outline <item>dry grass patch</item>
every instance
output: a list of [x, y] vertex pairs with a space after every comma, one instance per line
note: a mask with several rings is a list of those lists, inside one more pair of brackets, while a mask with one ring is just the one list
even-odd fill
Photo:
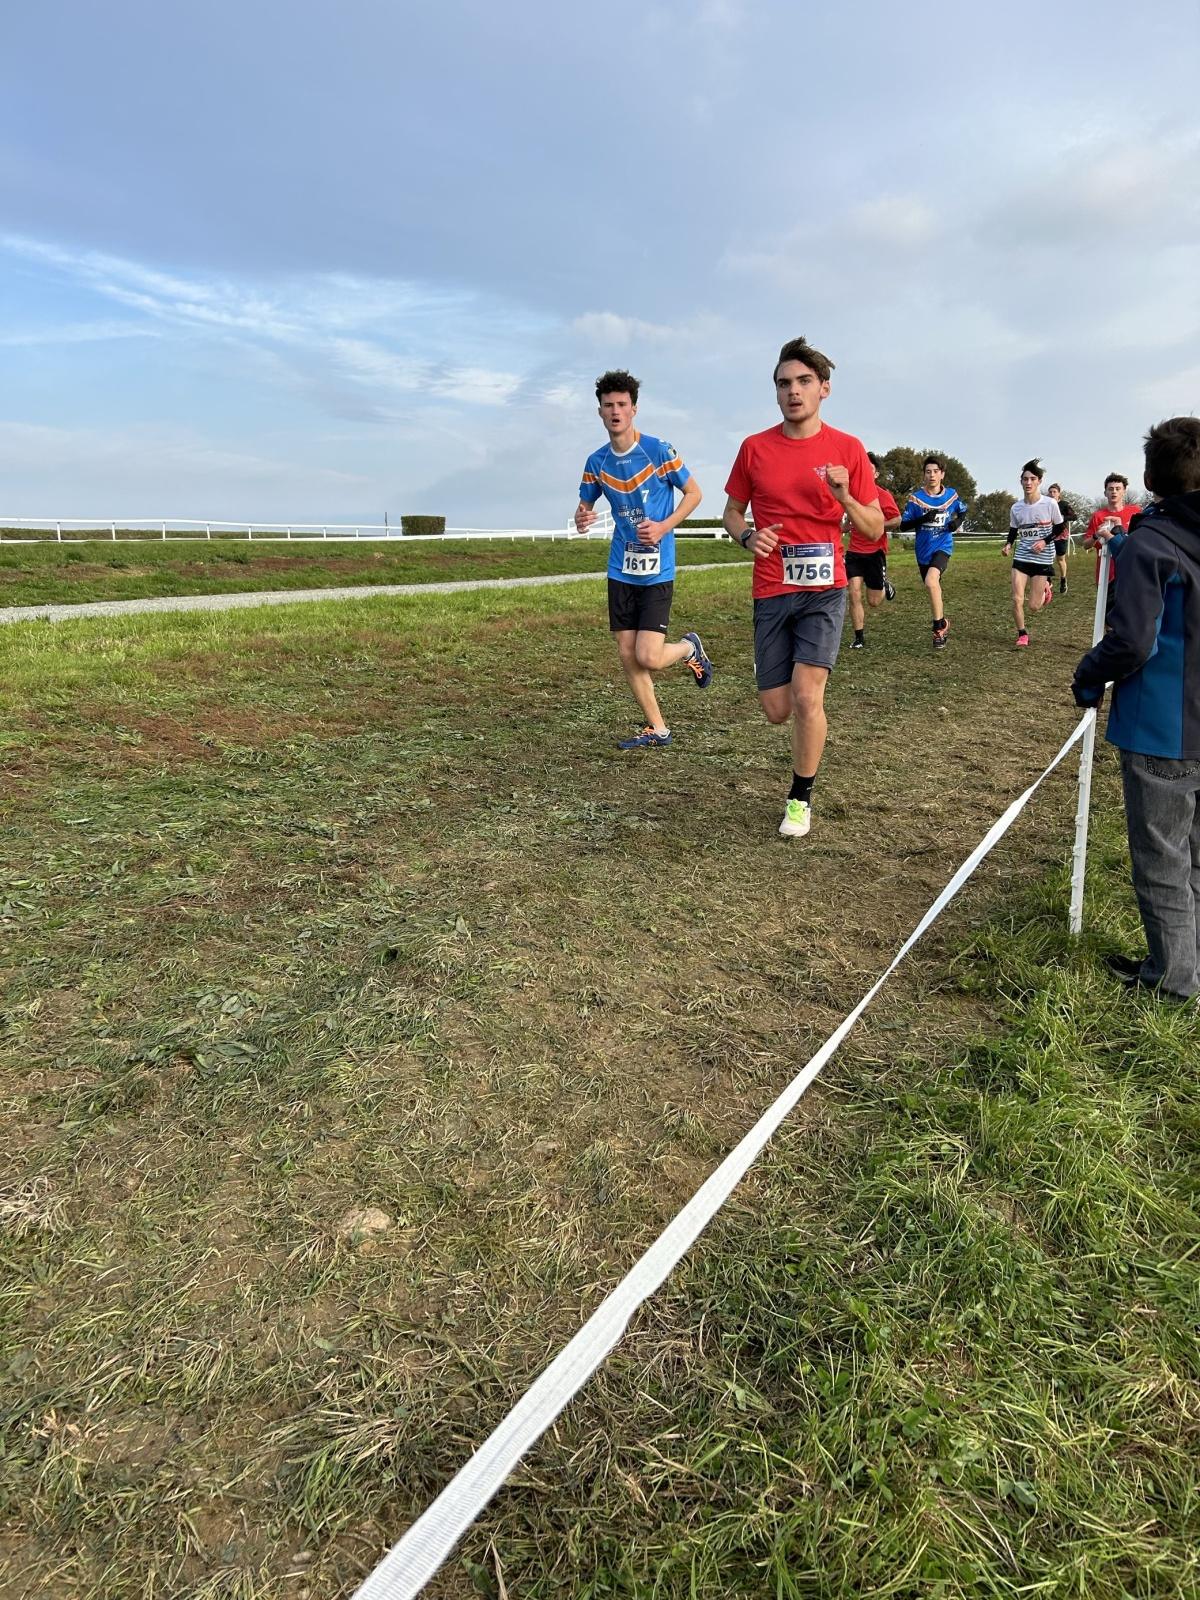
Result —
[[[861, 992], [971, 845], [1072, 726], [1067, 699], [1020, 719], [1024, 678], [1067, 677], [1083, 618], [1056, 606], [1031, 663], [1007, 656], [1003, 591], [981, 562], [957, 569], [955, 648], [936, 658], [908, 592], [831, 685], [832, 734], [812, 836], [799, 851], [776, 837], [787, 744], [760, 722], [748, 678], [745, 573], [681, 581], [679, 614], [701, 624], [719, 673], [710, 693], [666, 684], [677, 747], [628, 761], [611, 748], [627, 714], [595, 596], [574, 590], [140, 622], [6, 638], [4, 726], [37, 739], [44, 759], [7, 798], [0, 1099], [14, 1216], [55, 1216], [6, 1234], [13, 1271], [5, 1316], [7, 1578], [75, 1596], [347, 1594], [389, 1537], [421, 1507]], [[971, 884], [663, 1298], [499, 1500], [431, 1594], [496, 1593], [496, 1563], [526, 1597], [866, 1593], [1053, 1593], [1084, 1571], [1092, 1594], [1169, 1593], [1187, 1574], [1190, 1271], [1185, 1250], [1194, 1024], [1120, 1009], [1087, 958], [1066, 951], [1060, 902], [1071, 783], [1061, 776]], [[1096, 850], [1097, 873], [1121, 870], [1111, 831]]]

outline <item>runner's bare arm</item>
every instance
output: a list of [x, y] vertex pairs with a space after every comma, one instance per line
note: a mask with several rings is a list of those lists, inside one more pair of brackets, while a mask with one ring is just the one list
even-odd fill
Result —
[[736, 542], [740, 544], [749, 529], [749, 535], [743, 547], [756, 557], [769, 555], [779, 544], [778, 535], [782, 525], [775, 524], [763, 529], [758, 529], [749, 524], [745, 516], [748, 503], [739, 501], [730, 496], [727, 501], [722, 520], [725, 531]]
[[575, 529], [580, 533], [584, 533], [596, 519], [597, 513], [593, 505], [581, 500], [578, 505], [574, 514]]
[[681, 498], [670, 516], [658, 522], [647, 519], [638, 525], [638, 538], [640, 543], [653, 546], [658, 544], [664, 536], [691, 515], [701, 502], [702, 492], [695, 478], [691, 476], [681, 492]]

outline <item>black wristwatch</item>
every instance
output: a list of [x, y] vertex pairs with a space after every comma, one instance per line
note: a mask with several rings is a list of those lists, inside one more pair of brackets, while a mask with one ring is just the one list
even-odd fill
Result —
[[749, 540], [755, 530], [753, 527], [748, 527], [739, 538], [739, 543], [743, 549], [747, 548]]

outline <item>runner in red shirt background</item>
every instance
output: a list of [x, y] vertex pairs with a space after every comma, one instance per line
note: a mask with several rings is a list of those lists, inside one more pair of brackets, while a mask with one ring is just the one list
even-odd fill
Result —
[[764, 714], [773, 725], [791, 721], [793, 779], [779, 833], [785, 837], [803, 837], [811, 827], [811, 794], [826, 738], [825, 687], [837, 657], [846, 606], [846, 574], [841, 535], [843, 514], [868, 541], [879, 542], [885, 528], [870, 462], [860, 440], [822, 423], [819, 407], [829, 393], [833, 362], [800, 337], [783, 345], [773, 376], [783, 423], [743, 440], [729, 478], [723, 524], [727, 533], [752, 554], [756, 680]]
[[884, 516], [884, 535], [877, 541], [870, 541], [848, 519], [849, 541], [844, 555], [848, 582], [848, 603], [854, 635], [850, 648], [854, 650], [865, 648], [865, 628], [864, 587], [866, 591], [866, 604], [875, 609], [886, 599], [893, 600], [896, 592], [887, 575], [888, 532], [900, 526], [901, 516], [899, 508], [891, 494], [877, 483], [877, 470], [881, 460], [873, 451], [866, 451], [876, 483], [879, 504]]
[[[1104, 483], [1105, 504], [1094, 512], [1088, 523], [1084, 538], [1085, 547], [1096, 549], [1096, 582], [1099, 583], [1103, 548], [1107, 538], [1117, 531], [1127, 532], [1131, 521], [1141, 508], [1126, 503], [1128, 480], [1125, 476], [1114, 472], [1107, 476]], [[1116, 562], [1110, 557], [1109, 566], [1109, 602], [1111, 605], [1112, 589], [1116, 576]]]

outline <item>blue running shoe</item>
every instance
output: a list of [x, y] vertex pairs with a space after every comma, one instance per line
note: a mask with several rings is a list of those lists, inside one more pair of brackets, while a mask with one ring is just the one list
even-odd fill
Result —
[[714, 668], [711, 660], [704, 651], [699, 635], [694, 631], [685, 633], [683, 637], [693, 645], [694, 655], [683, 663], [693, 674], [698, 688], [703, 689], [707, 688], [712, 680]]
[[618, 749], [627, 750], [658, 748], [669, 746], [671, 742], [671, 734], [669, 730], [664, 733], [658, 733], [651, 726], [647, 725], [631, 738], [618, 743]]

